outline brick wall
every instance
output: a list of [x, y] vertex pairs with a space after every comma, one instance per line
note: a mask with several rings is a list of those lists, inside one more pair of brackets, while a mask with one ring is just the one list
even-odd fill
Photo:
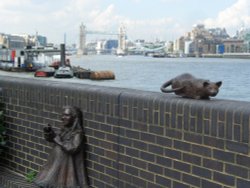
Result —
[[106, 188], [113, 187], [126, 188], [141, 187], [156, 188], [160, 187], [183, 188], [226, 188], [231, 187], [250, 188], [249, 128], [250, 124], [250, 102], [243, 102], [213, 99], [209, 101], [188, 100], [158, 92], [146, 92], [134, 90], [58, 82], [46, 81], [35, 79], [24, 79], [0, 76], [0, 85], [3, 89], [0, 98], [5, 106], [5, 121], [9, 137], [8, 147], [0, 161], [1, 165], [20, 173], [25, 174], [31, 170], [37, 170], [46, 160], [51, 146], [43, 139], [42, 130], [43, 126], [49, 123], [56, 127], [60, 125], [60, 116], [63, 105], [74, 105], [79, 107], [83, 110], [85, 119], [85, 129], [88, 147], [87, 154], [88, 171], [91, 184], [94, 187]]

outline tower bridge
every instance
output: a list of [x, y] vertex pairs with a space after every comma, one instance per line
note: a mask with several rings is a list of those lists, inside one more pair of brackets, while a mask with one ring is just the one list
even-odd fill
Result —
[[[90, 52], [104, 53], [108, 51], [109, 51], [110, 53], [111, 49], [107, 50], [102, 47], [105, 46], [105, 42], [101, 41], [100, 40], [97, 44], [93, 44], [90, 48], [87, 49], [86, 42], [86, 36], [89, 35], [100, 35], [113, 36], [117, 37], [118, 42], [118, 46], [116, 50], [116, 54], [119, 55], [124, 55], [128, 53], [137, 54], [142, 54], [155, 53], [164, 52], [166, 47], [164, 43], [158, 43], [154, 44], [150, 43], [138, 44], [132, 47], [128, 47], [126, 41], [127, 37], [126, 32], [124, 25], [120, 25], [120, 26], [117, 33], [113, 32], [87, 30], [85, 25], [81, 23], [80, 28], [79, 41], [79, 45], [78, 54], [81, 55], [87, 54], [87, 51]], [[116, 45], [114, 46], [117, 46], [117, 42]]]
[[85, 25], [83, 23], [80, 25], [79, 40], [79, 45], [78, 54], [81, 55], [87, 54], [86, 41], [86, 36], [89, 35], [102, 35], [117, 36], [118, 38], [118, 46], [117, 51], [119, 50], [125, 52], [126, 50], [126, 33], [125, 28], [124, 26], [120, 26], [118, 32], [118, 33], [109, 32], [101, 31], [89, 31], [87, 30]]

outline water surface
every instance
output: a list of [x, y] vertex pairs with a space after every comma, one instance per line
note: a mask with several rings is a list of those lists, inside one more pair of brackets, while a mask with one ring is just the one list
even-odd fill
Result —
[[88, 68], [92, 70], [110, 70], [114, 72], [116, 76], [116, 80], [97, 81], [85, 80], [90, 84], [109, 86], [138, 89], [143, 90], [160, 92], [160, 86], [166, 81], [180, 74], [187, 72], [192, 74], [197, 77], [199, 77], [213, 81], [222, 81], [223, 83], [219, 93], [216, 98], [237, 100], [250, 101], [250, 81], [249, 77], [250, 73], [250, 59], [237, 59], [215, 58], [157, 58], [142, 56], [129, 56], [119, 57], [111, 55], [88, 55], [90, 56], [75, 57], [71, 57], [71, 61], [73, 65], [79, 65], [85, 68]]

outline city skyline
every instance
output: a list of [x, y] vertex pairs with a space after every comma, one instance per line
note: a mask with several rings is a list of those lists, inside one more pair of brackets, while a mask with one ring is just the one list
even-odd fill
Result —
[[0, 32], [12, 34], [21, 34], [26, 33], [31, 35], [39, 34], [47, 37], [49, 42], [58, 44], [64, 42], [64, 36], [67, 35], [67, 44], [78, 43], [79, 39], [79, 27], [82, 22], [90, 31], [95, 31], [118, 32], [119, 25], [123, 23], [126, 28], [128, 38], [132, 40], [143, 39], [150, 41], [158, 40], [174, 40], [192, 30], [193, 25], [198, 24], [204, 24], [206, 28], [217, 28], [215, 27], [225, 28], [230, 36], [234, 35], [239, 28], [244, 27], [250, 26], [250, 17], [249, 13], [250, 7], [250, 2], [246, 0], [222, 0], [218, 1], [212, 0], [203, 2], [196, 0], [191, 0], [187, 1], [181, 0], [157, 0], [153, 1], [147, 0], [128, 0], [124, 1], [120, 0], [117, 1], [113, 0], [56, 0], [52, 1], [44, 0], [13, 0], [1, 2], [0, 8], [1, 14], [0, 18], [1, 24], [1, 28]]

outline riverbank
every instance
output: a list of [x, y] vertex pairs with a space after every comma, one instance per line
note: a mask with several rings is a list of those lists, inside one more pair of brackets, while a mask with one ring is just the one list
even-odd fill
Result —
[[242, 59], [250, 59], [250, 53], [226, 53], [222, 54], [203, 54], [202, 57], [207, 58], [227, 58]]

